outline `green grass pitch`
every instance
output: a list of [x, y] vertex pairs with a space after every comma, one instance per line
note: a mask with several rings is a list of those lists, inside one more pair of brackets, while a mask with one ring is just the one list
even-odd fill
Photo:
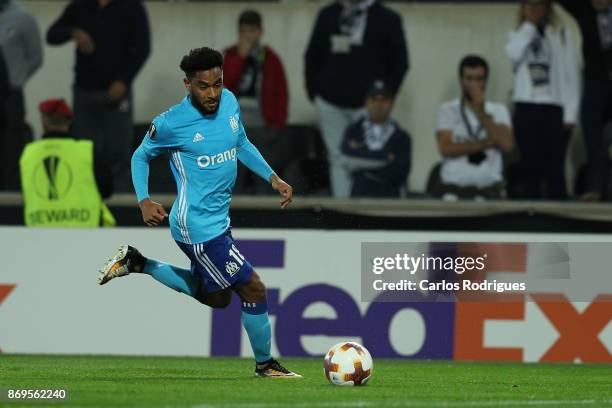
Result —
[[[612, 407], [612, 365], [528, 364], [374, 360], [374, 374], [368, 385], [361, 387], [336, 387], [329, 384], [323, 375], [322, 358], [304, 359], [285, 358], [281, 360], [287, 367], [304, 375], [304, 379], [261, 379], [253, 377], [253, 363], [250, 359], [90, 356], [0, 355], [0, 406], [103, 407], [187, 407], [197, 408], [220, 407], [254, 408], [273, 407], [510, 407]], [[69, 397], [64, 401], [36, 400], [7, 401], [7, 389], [56, 389], [66, 389]]]

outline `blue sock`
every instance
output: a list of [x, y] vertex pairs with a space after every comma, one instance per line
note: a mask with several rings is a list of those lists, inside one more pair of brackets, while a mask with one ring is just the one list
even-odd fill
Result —
[[267, 307], [267, 300], [260, 301], [262, 302], [252, 303], [242, 302], [242, 323], [249, 337], [250, 343], [257, 363], [264, 363], [271, 359], [271, 330]]
[[181, 268], [167, 263], [161, 262], [151, 259], [147, 259], [142, 272], [150, 275], [155, 279], [166, 286], [175, 290], [195, 298], [195, 296], [199, 286], [199, 281], [192, 273], [190, 269]]

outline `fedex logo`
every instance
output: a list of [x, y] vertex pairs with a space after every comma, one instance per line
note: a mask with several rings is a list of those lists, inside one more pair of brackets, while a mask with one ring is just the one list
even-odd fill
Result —
[[[599, 295], [581, 312], [562, 294], [532, 294], [529, 300], [523, 295], [512, 295], [504, 302], [476, 302], [462, 301], [442, 303], [419, 301], [399, 303], [374, 302], [362, 313], [354, 297], [339, 287], [326, 284], [313, 284], [301, 287], [289, 293], [282, 293], [278, 288], [268, 288], [269, 313], [276, 318], [274, 339], [279, 352], [286, 356], [310, 356], [302, 344], [302, 336], [317, 335], [348, 337], [359, 337], [375, 357], [386, 358], [524, 361], [524, 349], [517, 347], [489, 347], [485, 345], [485, 324], [489, 321], [525, 321], [526, 300], [533, 301], [557, 332], [558, 336], [539, 359], [543, 362], [561, 361], [570, 362], [578, 359], [584, 362], [612, 362], [612, 356], [599, 336], [612, 319], [612, 294]], [[485, 252], [490, 254], [485, 273], [498, 271], [524, 273], [526, 269], [527, 244], [474, 244], [458, 244], [452, 250], [463, 256]], [[241, 335], [240, 302], [235, 302], [227, 309], [213, 311], [211, 355], [240, 355]], [[394, 317], [403, 310], [413, 310], [421, 316], [425, 327], [425, 335], [421, 349], [411, 355], [402, 355], [394, 349], [390, 339], [390, 328]], [[303, 315], [309, 305], [324, 302], [335, 311], [336, 318], [308, 318]], [[276, 241], [276, 251], [266, 251], [261, 247], [267, 241], [259, 241], [257, 253], [259, 257], [266, 253], [282, 254], [277, 268], [284, 265], [284, 241]], [[249, 260], [251, 253], [242, 242], [238, 246]], [[448, 245], [437, 248], [432, 244], [431, 252], [450, 250]]]

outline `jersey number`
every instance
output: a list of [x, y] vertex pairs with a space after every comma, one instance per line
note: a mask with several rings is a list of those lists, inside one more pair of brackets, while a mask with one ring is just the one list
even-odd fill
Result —
[[232, 244], [230, 249], [229, 250], [229, 255], [233, 258], [242, 266], [245, 260], [245, 258], [243, 256], [234, 245], [235, 244]]

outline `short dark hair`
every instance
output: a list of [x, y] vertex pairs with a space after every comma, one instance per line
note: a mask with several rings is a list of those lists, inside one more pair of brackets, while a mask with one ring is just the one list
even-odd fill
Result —
[[73, 121], [71, 119], [59, 114], [52, 114], [42, 113], [42, 118], [50, 125], [55, 127], [59, 127], [70, 126]]
[[260, 28], [262, 27], [262, 18], [261, 14], [257, 11], [250, 9], [251, 10], [246, 10], [241, 13], [238, 20], [238, 26], [245, 24], [246, 25], [252, 25], [256, 26]]
[[463, 76], [463, 70], [467, 67], [472, 68], [483, 67], [485, 70], [485, 75], [488, 79], [489, 73], [489, 66], [487, 62], [483, 57], [476, 55], [466, 55], [461, 61], [459, 65], [459, 77], [462, 78]]
[[222, 68], [223, 64], [223, 55], [218, 51], [208, 47], [202, 47], [200, 48], [192, 49], [189, 53], [183, 57], [180, 63], [180, 68], [185, 74], [188, 79], [194, 78], [196, 72], [201, 71], [206, 71], [217, 67]]

